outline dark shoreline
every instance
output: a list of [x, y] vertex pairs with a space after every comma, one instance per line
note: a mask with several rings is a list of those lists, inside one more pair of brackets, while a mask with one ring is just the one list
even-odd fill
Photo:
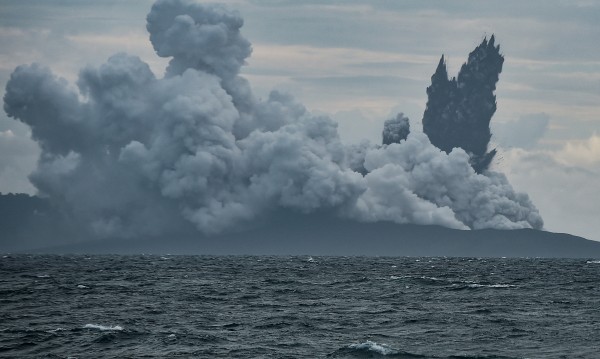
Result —
[[179, 236], [138, 239], [110, 239], [91, 241], [81, 241], [68, 244], [31, 249], [14, 250], [15, 253], [50, 254], [176, 254], [205, 255], [290, 255], [427, 257], [556, 258], [600, 258], [600, 243], [572, 235], [529, 229], [507, 230], [456, 230], [438, 226], [403, 225], [387, 222], [365, 223], [314, 215], [282, 219], [252, 230], [209, 237], [199, 235], [193, 236]]

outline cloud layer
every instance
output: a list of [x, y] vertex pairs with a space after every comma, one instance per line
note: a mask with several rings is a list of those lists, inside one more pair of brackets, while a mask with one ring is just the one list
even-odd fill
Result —
[[326, 117], [313, 115], [289, 95], [273, 91], [267, 100], [257, 100], [245, 78], [239, 77], [239, 70], [251, 52], [250, 43], [239, 33], [244, 21], [238, 14], [218, 5], [204, 5], [182, 0], [156, 2], [147, 18], [151, 41], [158, 55], [171, 58], [164, 77], [157, 78], [146, 63], [135, 57], [117, 53], [100, 67], [87, 67], [80, 72], [76, 90], [45, 67], [36, 64], [19, 66], [13, 73], [7, 85], [4, 106], [6, 113], [30, 126], [33, 138], [42, 150], [37, 169], [30, 178], [36, 188], [97, 237], [128, 237], [174, 233], [192, 227], [205, 234], [242, 230], [269, 218], [269, 214], [282, 209], [299, 213], [328, 212], [362, 221], [388, 220], [400, 223], [435, 224], [456, 228], [541, 228], [543, 223], [536, 209], [525, 194], [515, 193], [504, 176], [493, 172], [475, 173], [464, 150], [458, 148], [446, 153], [433, 146], [425, 135], [413, 132], [404, 140], [384, 146], [363, 145], [346, 148], [340, 141], [336, 123]]

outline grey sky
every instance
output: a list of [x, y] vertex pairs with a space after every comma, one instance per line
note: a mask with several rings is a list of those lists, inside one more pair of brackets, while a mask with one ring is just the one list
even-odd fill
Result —
[[[425, 91], [441, 53], [446, 54], [450, 75], [455, 75], [471, 50], [485, 37], [494, 33], [506, 59], [497, 90], [498, 110], [491, 123], [501, 132], [494, 138], [502, 154], [494, 165], [506, 173], [516, 189], [529, 193], [545, 220], [545, 227], [550, 230], [568, 232], [599, 240], [600, 224], [596, 219], [600, 216], [600, 148], [597, 144], [600, 137], [600, 50], [595, 41], [600, 35], [600, 1], [446, 1], [227, 1], [230, 7], [238, 10], [244, 18], [243, 35], [252, 42], [253, 52], [242, 72], [258, 95], [266, 97], [272, 88], [289, 91], [312, 112], [329, 114], [336, 120], [343, 140], [357, 142], [364, 137], [378, 143], [383, 122], [399, 110], [410, 118], [412, 131], [418, 130], [426, 99]], [[74, 84], [81, 67], [103, 64], [112, 53], [123, 52], [139, 56], [161, 77], [168, 60], [155, 57], [145, 29], [146, 17], [153, 1], [104, 1], [92, 2], [70, 1], [1, 1], [0, 9], [0, 94], [14, 68], [23, 63], [39, 62]], [[2, 112], [0, 121], [0, 192], [34, 191], [26, 176], [35, 166], [38, 146], [29, 139], [28, 127], [7, 118]], [[503, 141], [512, 130], [519, 136]]]

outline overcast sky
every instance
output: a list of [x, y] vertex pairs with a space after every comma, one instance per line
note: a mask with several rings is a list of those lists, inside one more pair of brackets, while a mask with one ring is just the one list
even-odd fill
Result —
[[[450, 74], [455, 76], [470, 51], [486, 37], [494, 33], [506, 60], [497, 91], [498, 110], [492, 121], [493, 139], [500, 152], [493, 167], [506, 174], [516, 190], [527, 192], [539, 209], [548, 230], [571, 233], [600, 241], [600, 52], [600, 1], [577, 0], [531, 1], [271, 1], [236, 0], [227, 2], [231, 8], [237, 9], [245, 19], [244, 36], [252, 42], [253, 53], [242, 72], [258, 95], [266, 97], [271, 89], [281, 89], [291, 93], [312, 112], [328, 114], [339, 122], [339, 130], [344, 142], [357, 142], [365, 139], [379, 143], [383, 121], [400, 110], [410, 118], [412, 130], [418, 130], [426, 101], [425, 90], [441, 54], [446, 56]], [[74, 85], [80, 69], [87, 65], [100, 65], [113, 53], [124, 52], [141, 57], [161, 77], [168, 60], [155, 56], [145, 28], [147, 14], [153, 1], [19, 1], [0, 1], [0, 91], [3, 96], [6, 83], [15, 66], [37, 62], [45, 65]], [[34, 167], [40, 149], [29, 139], [29, 128], [1, 113], [0, 118], [0, 192], [36, 192], [26, 177]]]

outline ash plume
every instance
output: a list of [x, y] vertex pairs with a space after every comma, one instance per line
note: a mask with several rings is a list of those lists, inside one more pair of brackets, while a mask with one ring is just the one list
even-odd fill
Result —
[[[366, 222], [389, 221], [400, 223], [435, 224], [455, 228], [542, 228], [543, 221], [527, 195], [515, 192], [502, 174], [487, 171], [484, 175], [472, 170], [472, 147], [439, 150], [423, 133], [408, 133], [408, 123], [401, 114], [386, 125], [389, 140], [386, 146], [344, 146], [339, 138], [336, 123], [327, 117], [313, 115], [290, 95], [274, 91], [265, 101], [257, 99], [239, 70], [251, 52], [251, 44], [239, 33], [244, 21], [239, 15], [219, 5], [206, 5], [184, 0], [158, 0], [147, 17], [150, 39], [158, 55], [171, 58], [164, 77], [157, 77], [141, 59], [121, 53], [113, 56], [102, 66], [81, 69], [75, 90], [45, 67], [35, 64], [16, 67], [7, 85], [3, 104], [7, 115], [31, 126], [32, 138], [38, 142], [42, 151], [37, 168], [29, 177], [41, 196], [46, 197], [72, 221], [81, 224], [92, 237], [134, 237], [194, 232], [206, 235], [241, 230], [268, 221], [272, 214], [282, 210], [297, 214], [326, 213]], [[465, 78], [466, 83], [481, 80]]]
[[495, 45], [495, 39], [493, 34], [489, 41], [485, 39], [478, 47], [469, 54], [468, 61], [463, 64], [457, 78], [449, 79], [443, 54], [434, 74], [431, 78], [431, 84], [427, 89], [428, 101], [423, 117], [423, 131], [428, 135], [432, 144], [448, 153], [454, 148], [462, 148], [470, 155], [473, 168], [479, 173], [486, 170], [496, 153], [495, 149], [488, 152], [488, 144], [491, 137], [490, 126], [490, 121], [496, 110], [496, 97], [494, 93], [505, 58], [500, 54], [500, 47]]
[[388, 145], [392, 143], [400, 143], [401, 140], [405, 140], [410, 132], [409, 118], [405, 117], [403, 113], [399, 113], [393, 118], [385, 121], [382, 136], [383, 137], [382, 141], [383, 145]]

